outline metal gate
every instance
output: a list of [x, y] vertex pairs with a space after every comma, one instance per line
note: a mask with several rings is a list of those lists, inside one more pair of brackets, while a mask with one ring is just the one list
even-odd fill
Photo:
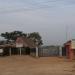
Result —
[[50, 47], [48, 48], [43, 48], [39, 49], [39, 55], [40, 57], [44, 57], [55, 56], [59, 56], [59, 47]]

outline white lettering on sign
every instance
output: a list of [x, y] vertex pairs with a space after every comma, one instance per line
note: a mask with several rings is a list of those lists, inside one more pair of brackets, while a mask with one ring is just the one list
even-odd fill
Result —
[[3, 53], [3, 49], [0, 49], [0, 53]]

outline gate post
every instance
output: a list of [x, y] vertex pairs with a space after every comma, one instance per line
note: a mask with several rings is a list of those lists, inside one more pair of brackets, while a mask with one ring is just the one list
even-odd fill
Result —
[[21, 51], [22, 49], [20, 47], [20, 57], [21, 55], [22, 52]]
[[62, 47], [60, 45], [59, 50], [59, 56], [62, 57]]
[[11, 55], [11, 47], [9, 51], [10, 57]]
[[36, 57], [38, 57], [38, 47], [36, 47]]

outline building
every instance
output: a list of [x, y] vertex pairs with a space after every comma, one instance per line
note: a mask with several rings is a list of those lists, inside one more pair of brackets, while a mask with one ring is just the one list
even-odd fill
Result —
[[4, 44], [0, 45], [0, 50], [1, 54], [7, 55], [11, 55], [9, 56], [14, 55], [18, 55], [16, 54], [23, 55], [29, 55], [38, 57], [38, 46], [30, 39], [23, 37], [18, 37], [15, 42], [11, 42], [8, 44]]
[[22, 48], [24, 48], [25, 54], [28, 54], [29, 55], [38, 57], [38, 46], [34, 43], [35, 42], [30, 39], [23, 37], [18, 37], [16, 40], [16, 48], [19, 48], [20, 52], [20, 56], [22, 53]]
[[75, 59], [75, 39], [71, 39], [73, 40], [70, 40], [64, 44], [64, 45], [66, 49], [66, 54], [67, 58], [71, 60], [74, 59]]

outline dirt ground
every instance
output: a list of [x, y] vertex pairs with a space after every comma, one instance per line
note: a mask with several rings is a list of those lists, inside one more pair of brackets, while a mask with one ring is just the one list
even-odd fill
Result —
[[53, 57], [46, 57], [36, 58], [29, 56], [8, 56], [6, 57], [0, 57], [0, 75], [75, 75], [75, 61], [70, 61], [65, 58]]

